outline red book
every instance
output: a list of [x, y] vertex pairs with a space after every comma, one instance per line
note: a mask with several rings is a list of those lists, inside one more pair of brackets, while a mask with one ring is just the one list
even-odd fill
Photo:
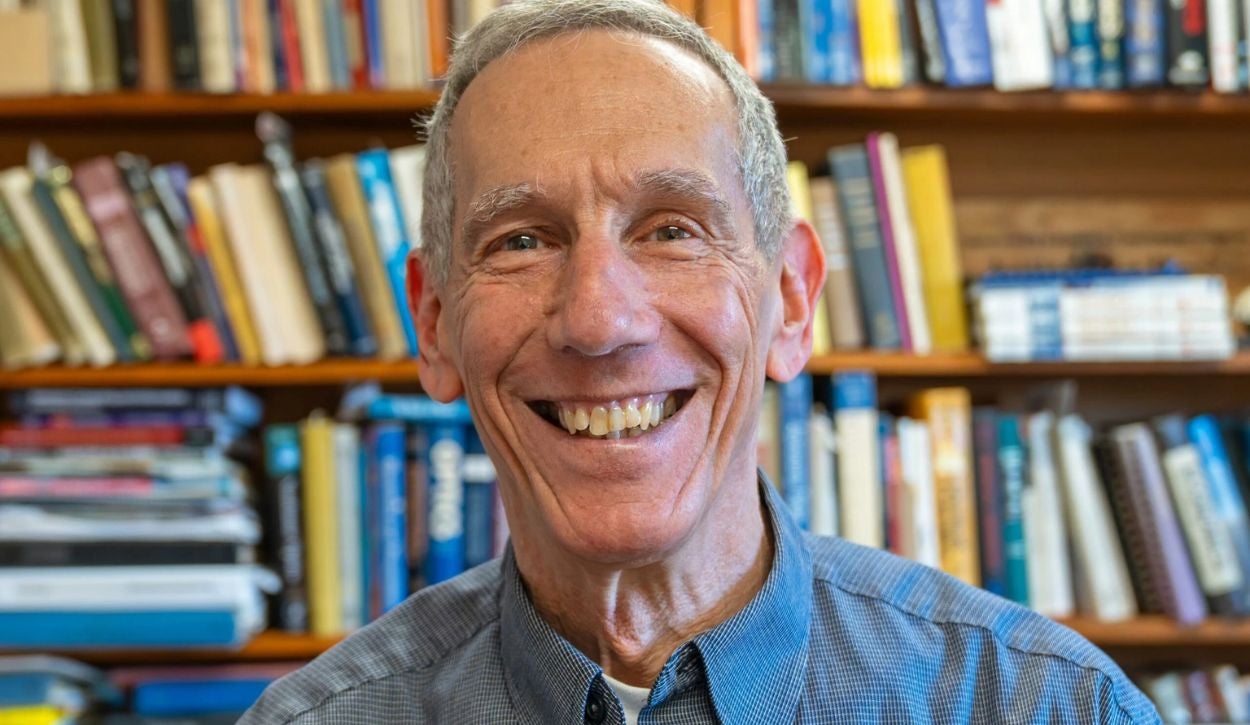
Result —
[[347, 59], [352, 80], [352, 88], [359, 90], [368, 90], [370, 86], [368, 74], [367, 29], [361, 0], [343, 0], [342, 8], [346, 42]]
[[886, 521], [887, 525], [886, 533], [888, 550], [896, 554], [902, 555], [902, 526], [912, 524], [903, 520], [902, 514], [905, 509], [904, 500], [906, 493], [903, 482], [902, 467], [897, 431], [893, 418], [889, 416], [882, 416], [881, 425], [883, 434], [881, 439], [885, 488]]
[[156, 485], [153, 479], [145, 477], [122, 476], [118, 477], [94, 477], [52, 478], [22, 475], [0, 475], [0, 499], [9, 498], [93, 498], [146, 497], [152, 494]]
[[289, 92], [303, 92], [305, 87], [301, 57], [300, 41], [293, 0], [278, 0], [279, 19], [281, 24], [280, 33], [283, 46], [283, 56], [286, 66], [286, 78]]
[[24, 448], [52, 448], [74, 446], [180, 446], [194, 442], [195, 437], [202, 437], [208, 429], [192, 429], [181, 426], [160, 426], [52, 428], [34, 429], [15, 426], [0, 427], [0, 445]]
[[192, 345], [185, 317], [133, 207], [124, 182], [112, 158], [100, 156], [77, 163], [73, 169], [74, 183], [81, 195], [88, 215], [98, 231], [102, 245], [130, 311], [152, 346], [155, 358], [169, 360], [191, 355]]
[[430, 58], [431, 78], [438, 79], [444, 77], [448, 69], [450, 43], [449, 39], [451, 34], [448, 22], [450, 15], [446, 4], [447, 0], [429, 0], [427, 7], [427, 22]]

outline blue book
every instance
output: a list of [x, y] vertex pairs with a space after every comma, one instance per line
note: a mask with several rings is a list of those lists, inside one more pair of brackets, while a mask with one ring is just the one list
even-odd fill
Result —
[[934, 0], [946, 72], [946, 85], [950, 87], [962, 87], [988, 85], [993, 83], [992, 60], [984, 0]]
[[[290, 80], [288, 76], [285, 54], [285, 47], [282, 30], [283, 26], [280, 0], [268, 0], [269, 29], [272, 59], [276, 89], [282, 91], [290, 90]], [[295, 59], [297, 63], [300, 59]]]
[[972, 429], [975, 472], [979, 544], [979, 558], [982, 588], [998, 596], [1007, 596], [1007, 580], [1006, 565], [1003, 549], [1003, 489], [998, 461], [999, 450], [998, 433], [998, 410], [990, 407], [976, 407], [973, 412], [973, 425]]
[[833, 39], [834, 31], [833, 18], [834, 6], [850, 0], [802, 0], [799, 5], [804, 77], [807, 82], [815, 84], [827, 84], [834, 83], [832, 66], [834, 49], [841, 51], [847, 50], [837, 46]]
[[775, 17], [774, 0], [758, 0], [757, 9], [757, 17], [759, 37], [759, 49], [758, 66], [761, 82], [768, 83], [776, 80], [776, 58]]
[[257, 702], [264, 690], [275, 680], [263, 677], [249, 677], [238, 679], [173, 680], [142, 682], [134, 686], [131, 700], [134, 713], [148, 717], [190, 717], [220, 713], [241, 714]]
[[427, 427], [429, 444], [425, 459], [429, 480], [427, 500], [428, 514], [428, 546], [424, 570], [426, 583], [432, 585], [453, 578], [465, 569], [464, 496], [463, 464], [465, 453], [465, 436], [466, 426], [454, 424], [432, 424]]
[[369, 209], [370, 217], [382, 262], [387, 272], [390, 283], [393, 301], [397, 309], [411, 356], [417, 356], [417, 342], [405, 285], [406, 265], [410, 247], [402, 212], [391, 176], [388, 151], [382, 147], [357, 153], [357, 168]]
[[795, 520], [804, 531], [808, 528], [810, 508], [810, 455], [809, 422], [813, 402], [812, 379], [808, 373], [801, 373], [792, 380], [779, 385], [781, 471], [781, 491]]
[[846, 223], [858, 296], [870, 345], [877, 350], [898, 350], [901, 346], [899, 315], [894, 306], [879, 216], [870, 169], [867, 149], [862, 143], [832, 148], [829, 152], [829, 162], [836, 180], [839, 208]]
[[[1191, 419], [1186, 426], [1190, 440], [1198, 451], [1217, 516], [1227, 526], [1244, 577], [1250, 576], [1250, 522], [1242, 493], [1237, 483], [1232, 466], [1223, 442], [1218, 422], [1212, 415], [1200, 415]], [[1242, 598], [1237, 610], [1244, 612], [1250, 605], [1247, 596], [1250, 592], [1250, 587], [1243, 585], [1237, 592]]]
[[497, 483], [495, 469], [476, 430], [470, 426], [466, 430], [466, 448], [463, 467], [463, 476], [465, 491], [465, 507], [464, 526], [466, 568], [471, 568], [490, 560], [493, 547], [493, 515], [495, 487]]
[[831, 3], [831, 35], [829, 62], [829, 82], [835, 85], [858, 85], [862, 79], [859, 35], [856, 4], [854, 0], [825, 0]]
[[1029, 606], [1027, 547], [1024, 528], [1023, 499], [1026, 477], [1026, 450], [1020, 433], [1018, 416], [1010, 414], [1000, 414], [998, 418], [998, 447], [997, 454], [1002, 505], [1002, 534], [1005, 571], [1005, 597], [1025, 606]]
[[472, 421], [467, 403], [463, 398], [447, 403], [441, 403], [421, 394], [392, 394], [382, 393], [380, 387], [375, 384], [364, 384], [350, 388], [343, 396], [339, 412], [339, 419], [360, 420], [392, 420], [410, 423], [433, 423], [442, 422], [467, 424]]
[[[370, 507], [377, 494], [375, 483], [370, 477], [376, 448], [374, 436], [368, 429], [361, 431], [360, 444], [358, 448], [358, 480], [360, 484], [358, 509], [360, 519], [359, 528], [361, 540], [360, 545], [361, 595], [360, 610], [364, 624], [370, 622], [381, 613], [372, 607], [377, 576], [377, 572], [373, 564], [376, 547], [375, 543], [379, 537], [379, 527], [375, 526], [376, 519]], [[410, 496], [412, 482], [408, 481]], [[412, 579], [410, 575], [408, 579], [411, 588]]]
[[1099, 0], [1097, 29], [1099, 49], [1099, 86], [1106, 90], [1116, 90], [1125, 88], [1125, 64], [1124, 49], [1125, 31], [1124, 4], [1127, 0]]
[[[323, 19], [332, 86], [335, 90], [352, 90], [352, 82], [349, 59], [347, 53], [347, 40], [342, 8], [340, 0], [321, 0]], [[231, 3], [232, 7], [238, 3]]]
[[362, 6], [363, 20], [365, 27], [368, 73], [371, 89], [386, 89], [386, 84], [381, 34], [380, 27], [380, 13], [377, 0], [362, 0]]
[[1095, 0], [1067, 0], [1069, 31], [1069, 48], [1068, 53], [1071, 75], [1071, 87], [1077, 89], [1097, 89], [1100, 84], [1099, 66], [1100, 52]]
[[406, 463], [407, 435], [403, 424], [394, 422], [381, 422], [370, 426], [367, 440], [373, 465], [367, 485], [372, 495], [368, 502], [370, 509], [370, 527], [375, 538], [370, 560], [373, 578], [370, 584], [376, 591], [376, 606], [367, 610], [381, 615], [401, 603], [408, 596], [410, 576], [408, 555], [407, 486]]
[[207, 609], [203, 610], [160, 610], [156, 611], [74, 610], [0, 611], [0, 647], [17, 649], [96, 648], [161, 648], [227, 646], [242, 644], [234, 611]]
[[1165, 29], [1164, 0], [1126, 0], [1124, 9], [1125, 17], [1125, 45], [1126, 81], [1128, 86], [1134, 88], [1162, 86], [1165, 82], [1167, 58], [1165, 42]]

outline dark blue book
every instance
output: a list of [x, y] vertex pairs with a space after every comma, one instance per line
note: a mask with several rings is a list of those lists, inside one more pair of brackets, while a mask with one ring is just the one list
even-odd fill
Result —
[[417, 341], [405, 284], [406, 266], [410, 247], [403, 216], [390, 170], [389, 153], [384, 147], [357, 153], [357, 169], [368, 206], [378, 251], [389, 278], [393, 302], [396, 306], [411, 357], [417, 355]]
[[894, 307], [884, 245], [866, 147], [862, 143], [832, 148], [829, 153], [830, 166], [835, 177], [840, 211], [847, 227], [858, 296], [870, 345], [877, 350], [898, 350], [901, 346], [898, 310]]
[[0, 611], [0, 647], [17, 649], [153, 648], [227, 646], [241, 644], [238, 622], [234, 611], [207, 608], [202, 610], [158, 610], [154, 611], [78, 610]]
[[833, 19], [834, 7], [849, 0], [801, 0], [799, 7], [803, 58], [804, 79], [811, 84], [833, 84], [832, 56], [836, 49], [845, 53], [847, 49], [838, 47], [834, 41], [834, 31]]
[[[287, 71], [287, 62], [282, 27], [281, 4], [280, 0], [268, 0], [269, 32], [275, 83], [275, 88], [282, 91], [291, 90], [290, 80]], [[300, 63], [299, 59], [293, 60]]]
[[[1250, 518], [1216, 419], [1210, 415], [1200, 415], [1189, 420], [1187, 427], [1190, 440], [1197, 449], [1211, 494], [1216, 516], [1228, 528], [1244, 580], [1250, 579]], [[1239, 591], [1241, 598], [1238, 610], [1244, 612], [1250, 609], [1250, 587], [1244, 584]]]
[[973, 412], [973, 441], [975, 482], [977, 494], [977, 504], [981, 585], [987, 591], [1002, 596], [1007, 596], [1007, 575], [1003, 544], [1004, 520], [1003, 491], [998, 460], [999, 454], [999, 436], [998, 410], [988, 407], [976, 407]]
[[369, 84], [372, 89], [383, 89], [387, 87], [386, 82], [383, 55], [380, 12], [378, 5], [378, 0], [362, 0], [361, 4], [362, 8], [366, 46]]
[[470, 569], [491, 559], [493, 544], [493, 516], [495, 489], [497, 484], [495, 469], [476, 430], [470, 426], [466, 430], [466, 449], [463, 467], [463, 476], [465, 491], [465, 566]]
[[221, 713], [236, 713], [240, 715], [257, 702], [264, 691], [274, 680], [266, 677], [248, 677], [244, 678], [222, 678], [199, 680], [169, 680], [138, 683], [133, 689], [132, 708], [136, 714], [151, 717], [189, 717]]
[[759, 38], [759, 47], [758, 68], [761, 82], [769, 83], [776, 80], [776, 40], [775, 15], [774, 0], [758, 0], [757, 7], [757, 18]]
[[1100, 54], [1096, 0], [1067, 0], [1069, 32], [1069, 48], [1068, 52], [1071, 74], [1071, 89], [1096, 89], [1100, 86], [1099, 68]]
[[813, 403], [812, 378], [808, 373], [801, 373], [792, 380], [779, 385], [781, 472], [781, 491], [793, 517], [803, 530], [807, 530], [810, 510], [810, 455], [809, 422]]
[[984, 0], [935, 0], [935, 8], [943, 52], [947, 87], [963, 87], [989, 85], [993, 82], [991, 51]]
[[1125, 60], [1127, 85], [1133, 88], [1154, 87], [1164, 85], [1167, 59], [1165, 37], [1166, 30], [1164, 8], [1165, 0], [1125, 0]]
[[1029, 606], [1027, 543], [1025, 538], [1023, 504], [1026, 475], [1026, 449], [1021, 435], [1018, 415], [1000, 414], [998, 418], [998, 449], [997, 453], [1000, 488], [1002, 499], [1002, 545], [1005, 579], [1005, 597], [1025, 606]]
[[428, 546], [424, 570], [426, 583], [432, 585], [452, 578], [463, 572], [465, 565], [464, 501], [463, 463], [465, 452], [465, 426], [453, 424], [433, 424], [428, 426], [429, 446], [426, 457], [429, 485], [427, 499], [428, 521]]
[[1097, 25], [1099, 56], [1098, 67], [1099, 87], [1105, 90], [1117, 90], [1125, 88], [1125, 58], [1124, 49], [1125, 33], [1124, 0], [1099, 0], [1097, 12], [1098, 20]]

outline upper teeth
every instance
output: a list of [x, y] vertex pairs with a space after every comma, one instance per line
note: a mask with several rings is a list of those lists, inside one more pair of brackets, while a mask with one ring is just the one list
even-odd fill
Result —
[[572, 435], [580, 434], [595, 437], [618, 438], [623, 435], [636, 436], [649, 429], [657, 426], [676, 411], [676, 399], [669, 394], [663, 393], [621, 401], [613, 401], [596, 405], [587, 405], [572, 403], [555, 403], [560, 424]]

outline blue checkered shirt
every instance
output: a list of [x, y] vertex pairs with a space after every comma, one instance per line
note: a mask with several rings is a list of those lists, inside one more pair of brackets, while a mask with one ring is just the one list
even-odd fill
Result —
[[[736, 615], [675, 650], [659, 674], [639, 725], [691, 723], [1160, 723], [1154, 707], [1106, 656], [1070, 630], [1032, 612], [921, 565], [837, 539], [812, 537], [800, 532], [769, 484], [762, 487], [776, 545], [773, 566], [760, 593]], [[375, 725], [386, 723], [622, 723], [622, 707], [596, 665], [546, 624], [533, 608], [510, 553], [439, 586], [425, 589], [308, 665], [271, 686], [240, 724]]]

